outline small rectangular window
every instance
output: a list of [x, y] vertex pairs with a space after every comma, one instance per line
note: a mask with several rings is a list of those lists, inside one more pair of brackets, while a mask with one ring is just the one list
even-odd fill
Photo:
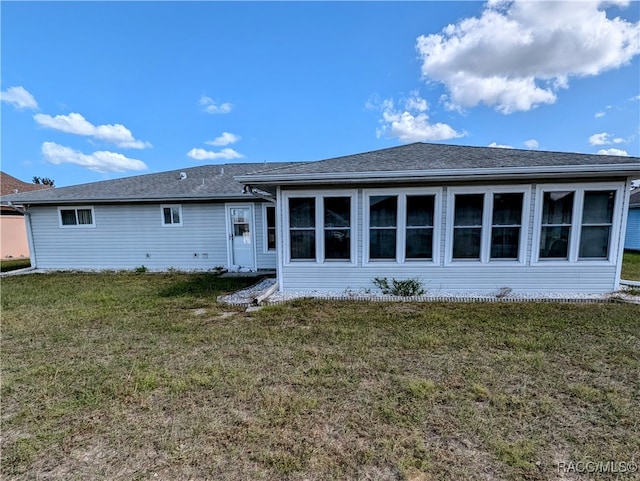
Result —
[[582, 222], [580, 239], [579, 256], [580, 259], [606, 259], [608, 256], [612, 225], [613, 225], [613, 212], [615, 201], [615, 191], [586, 191], [584, 195]]
[[316, 237], [315, 229], [316, 225], [315, 216], [315, 198], [289, 198], [289, 205], [290, 250], [290, 258], [293, 260], [316, 260]]
[[269, 204], [266, 208], [266, 242], [267, 250], [276, 250], [276, 217], [275, 206]]
[[459, 194], [455, 196], [453, 236], [453, 259], [480, 259], [480, 250], [482, 234], [482, 224], [484, 200], [484, 194]]
[[555, 192], [545, 192], [543, 195], [543, 208], [541, 224], [540, 246], [539, 257], [542, 259], [568, 259], [568, 250], [572, 221], [572, 216], [575, 192], [571, 191], [559, 191]]
[[92, 227], [94, 226], [93, 217], [93, 208], [63, 208], [59, 209], [60, 215], [60, 221], [62, 226], [79, 226]]
[[162, 222], [164, 226], [177, 226], [182, 225], [181, 205], [166, 205], [162, 207]]
[[351, 211], [351, 201], [350, 197], [324, 197], [324, 241], [325, 259], [346, 260], [350, 259], [351, 255], [351, 221], [350, 217]]
[[520, 235], [522, 219], [523, 193], [501, 193], [493, 195], [493, 209], [490, 259], [517, 259], [519, 254]]
[[396, 259], [397, 228], [397, 196], [371, 196], [369, 199], [369, 257], [373, 260], [392, 260]]
[[435, 196], [431, 195], [407, 195], [406, 200], [406, 226], [405, 259], [431, 259], [433, 254], [433, 246], [434, 210]]

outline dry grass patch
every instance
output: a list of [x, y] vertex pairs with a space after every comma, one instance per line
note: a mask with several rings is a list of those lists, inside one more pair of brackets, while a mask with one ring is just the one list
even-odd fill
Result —
[[236, 282], [211, 276], [114, 274], [108, 275], [53, 274], [3, 279], [2, 402], [2, 475], [8, 479], [141, 479], [282, 480], [372, 479], [391, 480], [473, 479], [542, 480], [560, 478], [558, 462], [638, 460], [640, 441], [636, 418], [640, 407], [640, 332], [637, 306], [612, 304], [412, 304], [302, 301], [266, 308], [249, 316], [215, 304], [215, 296]]

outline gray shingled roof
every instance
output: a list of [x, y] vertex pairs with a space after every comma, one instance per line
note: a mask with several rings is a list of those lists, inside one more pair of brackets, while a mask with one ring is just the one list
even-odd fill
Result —
[[[202, 166], [104, 181], [15, 194], [1, 197], [3, 202], [10, 201], [17, 204], [32, 204], [94, 202], [169, 201], [215, 199], [232, 199], [253, 198], [251, 194], [242, 194], [243, 185], [234, 180], [234, 176], [247, 173], [290, 165], [290, 163], [239, 163], [237, 164], [213, 165]], [[186, 179], [181, 179], [181, 172], [186, 173]]]
[[380, 177], [406, 176], [418, 171], [424, 176], [431, 172], [436, 176], [446, 171], [469, 172], [482, 173], [482, 170], [507, 171], [517, 172], [533, 168], [540, 170], [549, 167], [548, 171], [561, 169], [565, 166], [567, 171], [579, 171], [581, 166], [588, 170], [590, 166], [605, 166], [605, 170], [623, 170], [622, 166], [631, 166], [631, 170], [640, 171], [640, 158], [615, 156], [526, 150], [419, 143], [407, 145], [313, 162], [296, 163], [273, 171], [263, 176], [242, 175], [237, 179], [246, 182], [264, 182], [291, 181], [296, 179], [315, 180], [331, 180], [364, 178], [362, 174], [380, 173]]

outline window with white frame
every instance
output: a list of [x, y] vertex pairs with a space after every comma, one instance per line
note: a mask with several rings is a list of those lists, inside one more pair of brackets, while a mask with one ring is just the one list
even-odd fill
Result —
[[66, 208], [59, 208], [60, 222], [60, 227], [95, 227], [93, 207], [76, 207], [70, 208], [64, 207]]
[[288, 229], [288, 261], [298, 262], [302, 261], [315, 262], [354, 261], [353, 231], [354, 201], [355, 194], [349, 190], [349, 195], [340, 195], [331, 193], [311, 195], [306, 194], [290, 193], [285, 194], [286, 215], [286, 229]]
[[507, 261], [524, 262], [524, 244], [526, 224], [526, 207], [529, 196], [529, 187], [480, 188], [476, 189], [454, 187], [449, 189], [448, 204], [451, 208], [448, 215], [448, 233], [446, 243], [448, 247], [447, 262], [478, 261], [484, 263], [496, 261]]
[[182, 226], [182, 209], [181, 205], [161, 205], [162, 221], [162, 226]]
[[620, 188], [601, 188], [586, 186], [573, 188], [545, 186], [540, 189], [541, 193], [540, 220], [537, 260], [542, 261], [562, 260], [572, 262], [594, 260], [609, 260], [611, 253], [612, 238], [614, 233], [614, 211], [616, 207], [616, 202]]
[[433, 261], [436, 256], [435, 251], [435, 243], [437, 239], [436, 227], [440, 209], [440, 189], [417, 189], [399, 190], [382, 189], [365, 191], [366, 218], [365, 223], [368, 230], [366, 249], [366, 261], [371, 262], [392, 262]]
[[266, 251], [272, 251], [276, 249], [276, 214], [275, 205], [269, 204], [264, 206], [265, 232], [265, 247]]

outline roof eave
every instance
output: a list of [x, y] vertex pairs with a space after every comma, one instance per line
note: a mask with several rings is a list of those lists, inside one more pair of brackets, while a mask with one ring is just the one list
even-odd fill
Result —
[[404, 182], [443, 180], [472, 180], [485, 179], [490, 180], [511, 179], [554, 178], [561, 174], [579, 175], [583, 177], [598, 176], [604, 174], [611, 174], [622, 177], [640, 175], [640, 164], [619, 164], [613, 165], [588, 165], [503, 168], [453, 169], [414, 171], [381, 171], [359, 172], [336, 172], [317, 174], [291, 174], [282, 176], [261, 174], [260, 176], [246, 175], [234, 177], [236, 181], [248, 184], [278, 184], [282, 185], [291, 184], [315, 184], [331, 182], [351, 183]]
[[254, 201], [255, 197], [249, 193], [243, 194], [227, 194], [212, 196], [193, 196], [171, 197], [146, 197], [124, 198], [112, 198], [106, 197], [102, 198], [72, 199], [31, 199], [9, 200], [2, 200], [2, 205], [9, 205], [9, 203], [16, 205], [67, 205], [90, 204], [115, 204], [138, 203], [174, 203], [185, 202], [210, 201], [249, 200]]

